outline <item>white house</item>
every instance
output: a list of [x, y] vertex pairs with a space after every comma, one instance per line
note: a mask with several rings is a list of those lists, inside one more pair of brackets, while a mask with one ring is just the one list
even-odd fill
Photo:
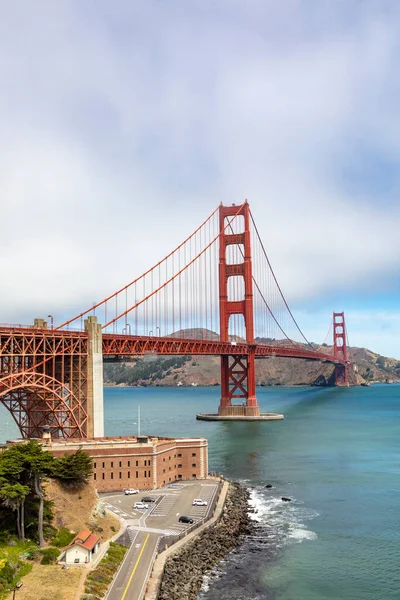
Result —
[[90, 563], [94, 554], [96, 554], [99, 549], [100, 543], [100, 538], [92, 533], [89, 529], [84, 529], [77, 534], [70, 544], [65, 550], [65, 553], [63, 558], [67, 564], [84, 564]]

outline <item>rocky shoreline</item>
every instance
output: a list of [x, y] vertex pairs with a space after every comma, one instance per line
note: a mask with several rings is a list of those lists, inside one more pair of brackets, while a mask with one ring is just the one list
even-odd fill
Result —
[[250, 534], [253, 528], [253, 523], [249, 516], [250, 509], [248, 501], [250, 493], [237, 482], [230, 484], [221, 517], [215, 525], [204, 530], [201, 534], [166, 560], [161, 583], [158, 600], [195, 600], [201, 588], [204, 576], [208, 573], [231, 551], [242, 543], [243, 536]]

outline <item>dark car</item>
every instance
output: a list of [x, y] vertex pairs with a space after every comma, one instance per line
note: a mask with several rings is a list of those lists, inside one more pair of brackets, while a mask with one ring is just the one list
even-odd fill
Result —
[[179, 517], [179, 522], [184, 523], [193, 524], [193, 519], [187, 516], [182, 515], [182, 516]]
[[143, 502], [155, 502], [156, 500], [155, 498], [151, 497], [144, 497], [140, 500]]

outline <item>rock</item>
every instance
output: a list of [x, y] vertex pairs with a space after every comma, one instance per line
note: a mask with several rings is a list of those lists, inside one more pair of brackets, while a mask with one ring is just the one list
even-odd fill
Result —
[[292, 501], [291, 498], [285, 497], [283, 497], [280, 499], [284, 502], [290, 502]]
[[267, 489], [271, 489], [273, 487], [272, 484], [266, 484], [265, 487]]

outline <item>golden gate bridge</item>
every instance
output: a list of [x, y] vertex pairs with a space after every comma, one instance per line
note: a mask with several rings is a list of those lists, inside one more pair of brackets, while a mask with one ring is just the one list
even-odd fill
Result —
[[256, 394], [255, 359], [285, 357], [333, 363], [336, 385], [349, 385], [349, 363], [344, 313], [333, 313], [333, 347], [317, 346], [309, 342], [292, 313], [272, 268], [247, 201], [240, 205], [220, 206], [188, 237], [176, 248], [149, 270], [114, 293], [61, 324], [50, 328], [44, 319], [35, 319], [34, 326], [0, 325], [0, 401], [11, 413], [24, 438], [41, 437], [44, 429], [50, 430], [53, 437], [73, 438], [100, 437], [104, 436], [103, 411], [103, 360], [119, 360], [124, 357], [141, 357], [145, 355], [210, 355], [221, 356], [221, 398], [218, 413], [221, 417], [256, 417], [260, 415]]

